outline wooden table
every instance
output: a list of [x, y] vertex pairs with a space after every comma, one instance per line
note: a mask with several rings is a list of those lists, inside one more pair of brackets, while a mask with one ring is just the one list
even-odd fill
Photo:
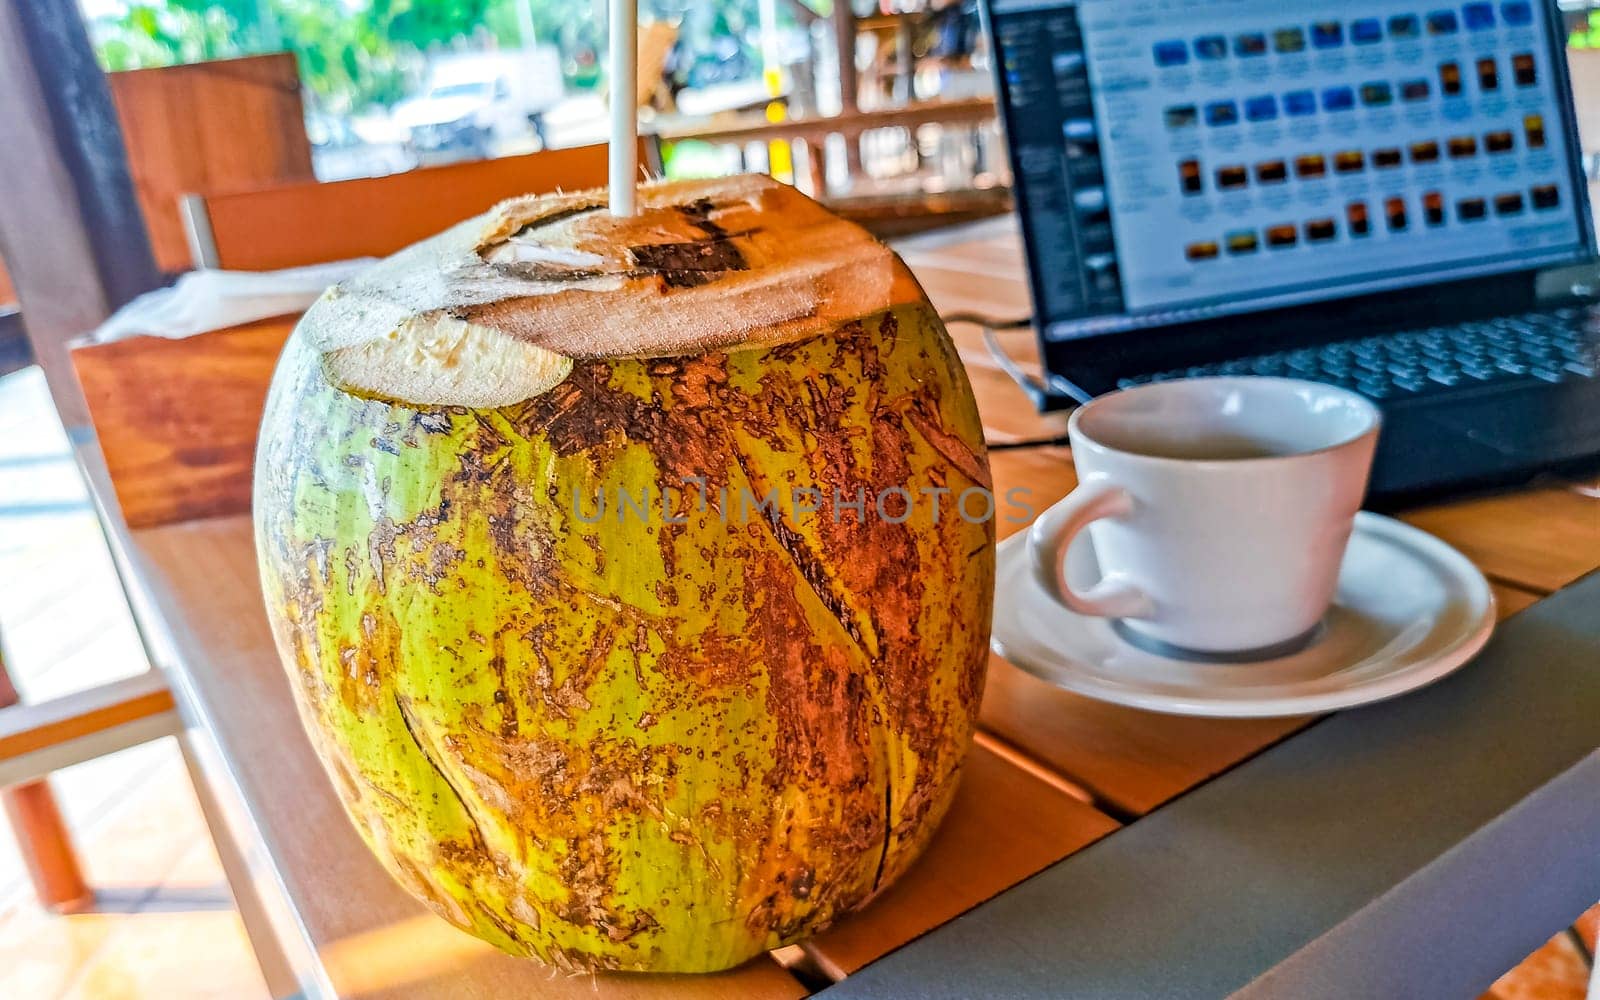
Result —
[[[225, 851], [242, 909], [275, 990], [320, 996], [489, 997], [514, 996], [756, 998], [802, 996], [850, 975], [893, 950], [1302, 729], [1311, 719], [1223, 721], [1169, 717], [1103, 704], [1052, 687], [993, 657], [978, 737], [956, 804], [924, 860], [874, 904], [815, 939], [724, 975], [695, 978], [616, 976], [573, 980], [500, 954], [438, 921], [391, 882], [356, 838], [303, 734], [263, 614], [248, 515], [239, 514], [131, 530], [112, 525], [143, 625], [172, 678], [191, 728], [189, 742]], [[1505, 617], [1600, 566], [1600, 497], [1554, 481], [1530, 490], [1415, 510], [1404, 517], [1468, 553], [1490, 578]], [[901, 250], [940, 310], [1020, 317], [1028, 312], [1021, 253], [1009, 219], [905, 243]], [[990, 440], [1014, 444], [1063, 434], [1064, 416], [1039, 416], [987, 352], [976, 329], [959, 324], [951, 329], [974, 383]], [[996, 491], [1025, 484], [1042, 503], [1064, 496], [1076, 482], [1065, 448], [1026, 446], [994, 452]], [[1024, 365], [1038, 361], [1030, 333], [1000, 334]]]

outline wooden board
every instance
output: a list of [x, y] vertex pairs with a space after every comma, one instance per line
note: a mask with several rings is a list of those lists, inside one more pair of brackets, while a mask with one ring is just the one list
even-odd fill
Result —
[[1223, 720], [1164, 715], [1103, 703], [1057, 688], [997, 657], [992, 657], [980, 722], [989, 732], [1087, 789], [1101, 808], [1126, 818], [1141, 816], [1308, 725], [1312, 717], [1252, 720]]
[[1540, 593], [1549, 593], [1600, 567], [1600, 500], [1559, 485], [1453, 502], [1410, 511], [1402, 519], [1449, 542], [1464, 553], [1492, 578]]
[[0, 312], [9, 307], [15, 307], [17, 300], [15, 289], [12, 284], [9, 274], [5, 268], [3, 260], [0, 260]]
[[1010, 271], [1011, 265], [1003, 259], [973, 262], [973, 269], [963, 269], [954, 262], [939, 258], [917, 260], [915, 254], [908, 262], [928, 290], [932, 299], [942, 312], [971, 311], [999, 321], [1023, 320], [1029, 317], [1031, 311], [1026, 295], [1026, 287], [1020, 275], [1026, 272]]
[[996, 523], [998, 540], [1002, 541], [1028, 527], [1036, 515], [1065, 497], [1077, 486], [1077, 480], [1070, 450], [1065, 447], [1037, 447], [993, 452], [990, 457], [994, 493], [1001, 513]]
[[187, 270], [192, 263], [178, 207], [180, 194], [209, 194], [245, 190], [267, 185], [314, 180], [296, 59], [292, 53], [280, 53], [107, 74], [126, 144], [129, 166], [159, 267], [167, 271]]
[[1018, 319], [1028, 317], [1032, 312], [1027, 287], [1026, 261], [1014, 219], [1010, 216], [896, 241], [896, 249], [924, 282], [936, 302], [948, 303], [943, 308], [992, 313], [995, 318]]
[[294, 323], [293, 318], [264, 321], [178, 340], [144, 337], [74, 348], [72, 358], [124, 517], [131, 528], [248, 511], [256, 440], [268, 386], [280, 351]]
[[927, 851], [912, 870], [862, 912], [847, 918], [804, 946], [825, 974], [840, 979], [1116, 829], [1115, 821], [982, 746], [975, 746], [967, 761], [956, 803]]
[[512, 958], [452, 928], [411, 898], [383, 871], [349, 823], [303, 731], [264, 615], [249, 517], [234, 515], [131, 532], [132, 555], [139, 566], [137, 587], [160, 611], [168, 641], [180, 652], [185, 696], [192, 699], [248, 809], [259, 842], [246, 847], [266, 852], [337, 995], [412, 1000], [530, 996], [592, 1000], [657, 997], [678, 1000], [762, 1000], [804, 996], [804, 987], [770, 959], [762, 958], [728, 974], [699, 977], [629, 976], [565, 977], [535, 962]]
[[1502, 621], [1530, 607], [1547, 595], [1492, 581], [1490, 585], [1496, 600], [1496, 616], [1498, 621]]
[[[607, 180], [607, 153], [603, 144], [425, 168], [387, 176], [335, 182], [282, 185], [204, 198], [221, 268], [240, 270], [269, 270], [358, 257], [388, 255], [517, 195], [603, 187]], [[647, 163], [645, 146], [641, 142], [641, 163]]]

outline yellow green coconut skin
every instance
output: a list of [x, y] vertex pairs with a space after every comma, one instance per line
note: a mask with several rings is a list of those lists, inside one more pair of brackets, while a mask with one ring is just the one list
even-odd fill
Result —
[[[297, 333], [284, 353], [267, 406], [256, 469], [255, 518], [266, 604], [303, 718], [356, 828], [394, 878], [448, 921], [508, 951], [570, 969], [694, 972], [724, 969], [813, 934], [881, 892], [912, 865], [950, 804], [973, 730], [984, 674], [994, 575], [992, 520], [959, 516], [955, 499], [990, 482], [977, 409], [952, 343], [926, 302], [910, 302], [792, 343], [684, 358], [580, 360], [562, 383], [532, 400], [496, 409], [416, 407], [360, 397], [330, 385], [321, 358]], [[740, 489], [759, 499], [775, 487], [868, 496], [864, 522], [850, 509], [772, 520], [739, 504]], [[609, 509], [596, 524], [596, 496], [652, 490], [649, 516]], [[905, 523], [898, 493], [881, 517], [872, 498], [894, 486], [917, 498]], [[676, 491], [672, 523], [660, 513], [662, 485]], [[936, 518], [924, 490], [944, 490]]]

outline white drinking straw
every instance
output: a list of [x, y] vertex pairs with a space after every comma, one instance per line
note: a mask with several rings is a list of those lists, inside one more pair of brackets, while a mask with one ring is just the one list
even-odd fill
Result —
[[611, 127], [609, 157], [610, 212], [617, 217], [635, 215], [635, 188], [637, 172], [637, 0], [609, 0]]

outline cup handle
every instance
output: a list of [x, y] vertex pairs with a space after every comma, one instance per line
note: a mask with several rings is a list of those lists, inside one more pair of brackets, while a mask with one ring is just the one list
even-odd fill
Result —
[[1040, 584], [1070, 610], [1085, 616], [1115, 618], [1148, 618], [1154, 611], [1153, 601], [1131, 581], [1108, 576], [1084, 593], [1075, 592], [1067, 580], [1065, 562], [1068, 548], [1075, 537], [1093, 521], [1110, 517], [1124, 517], [1133, 512], [1135, 501], [1130, 493], [1104, 478], [1081, 483], [1069, 496], [1044, 512], [1030, 528], [1027, 544], [1035, 575]]

